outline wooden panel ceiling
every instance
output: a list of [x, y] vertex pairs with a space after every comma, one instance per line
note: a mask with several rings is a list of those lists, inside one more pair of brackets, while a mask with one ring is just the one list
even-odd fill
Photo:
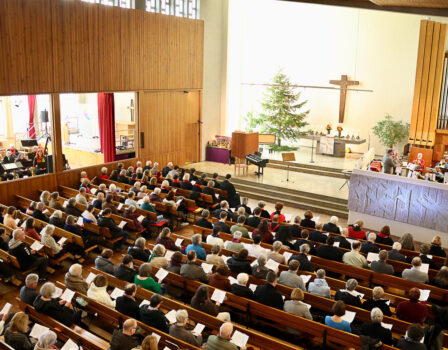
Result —
[[[448, 17], [448, 0], [278, 0], [281, 1], [286, 1], [335, 6], [347, 7], [394, 12], [417, 14], [431, 16], [444, 16]], [[443, 4], [443, 6], [435, 7], [430, 5], [431, 3], [436, 4]]]
[[380, 6], [398, 6], [411, 7], [432, 8], [448, 8], [448, 0], [369, 0], [372, 2]]

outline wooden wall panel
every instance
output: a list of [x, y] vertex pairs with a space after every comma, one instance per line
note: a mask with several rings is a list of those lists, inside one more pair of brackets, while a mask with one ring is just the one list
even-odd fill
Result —
[[0, 5], [0, 47], [2, 54], [0, 65], [0, 95], [63, 92], [134, 91], [141, 90], [191, 89], [201, 89], [203, 82], [203, 21], [156, 14], [142, 11], [82, 2], [78, 0], [1, 0]]
[[412, 144], [427, 147], [434, 147], [435, 133], [437, 122], [437, 114], [439, 105], [443, 66], [446, 37], [446, 24], [442, 24], [437, 22], [424, 20], [421, 23], [414, 94], [409, 141]]
[[187, 94], [182, 91], [161, 91], [159, 92], [139, 92], [139, 122], [138, 131], [144, 133], [144, 146], [140, 151], [140, 158], [144, 160], [149, 160], [156, 161], [163, 165], [170, 161], [180, 165], [190, 162], [196, 162], [200, 160], [200, 126], [198, 122], [201, 118], [200, 111], [200, 91], [191, 91]]

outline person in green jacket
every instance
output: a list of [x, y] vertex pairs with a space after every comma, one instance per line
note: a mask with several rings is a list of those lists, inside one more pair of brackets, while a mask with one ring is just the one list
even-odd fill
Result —
[[152, 272], [152, 267], [149, 263], [145, 263], [141, 265], [139, 269], [139, 273], [134, 277], [134, 283], [141, 286], [146, 289], [152, 291], [156, 293], [160, 293], [161, 291], [161, 283], [160, 279], [157, 284], [151, 276], [150, 278], [150, 276]]
[[[238, 347], [234, 343], [230, 342], [233, 330], [233, 326], [231, 322], [226, 322], [221, 325], [219, 335], [209, 335], [206, 345], [206, 350], [238, 350]], [[243, 347], [240, 349], [244, 349], [247, 347]]]
[[143, 199], [143, 203], [141, 204], [141, 208], [142, 210], [146, 210], [152, 212], [156, 214], [158, 214], [156, 210], [154, 208], [150, 203], [149, 197], [147, 196], [146, 195]]

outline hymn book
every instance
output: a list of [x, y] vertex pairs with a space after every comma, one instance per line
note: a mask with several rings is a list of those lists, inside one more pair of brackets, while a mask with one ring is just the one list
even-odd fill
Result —
[[236, 345], [237, 346], [241, 348], [245, 347], [249, 339], [249, 336], [240, 332], [237, 330], [235, 330], [230, 341]]

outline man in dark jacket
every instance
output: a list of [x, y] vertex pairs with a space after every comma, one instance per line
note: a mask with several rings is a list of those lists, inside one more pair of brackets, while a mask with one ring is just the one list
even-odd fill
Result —
[[105, 208], [107, 209], [104, 209], [101, 216], [99, 216], [98, 221], [98, 226], [106, 227], [109, 229], [111, 237], [113, 238], [122, 237], [122, 239], [116, 243], [115, 244], [117, 250], [121, 250], [122, 248], [122, 243], [124, 243], [129, 237], [129, 233], [123, 230], [119, 227], [118, 226], [112, 218], [112, 216], [111, 218], [112, 212], [110, 208]]
[[32, 250], [24, 243], [25, 235], [24, 231], [21, 229], [17, 229], [13, 231], [13, 238], [9, 241], [8, 246], [9, 246], [8, 253], [16, 257], [19, 263], [22, 270], [28, 270], [32, 268], [37, 267], [40, 282], [46, 280], [46, 271], [48, 262], [47, 258], [42, 256], [38, 255], [36, 251]]
[[68, 215], [71, 215], [77, 217], [81, 216], [82, 212], [82, 211], [75, 206], [76, 202], [76, 199], [74, 198], [70, 198], [68, 201], [66, 206], [64, 210]]
[[165, 177], [166, 177], [169, 172], [174, 169], [174, 166], [172, 162], [169, 162], [162, 170], [162, 176]]
[[229, 207], [229, 203], [225, 200], [222, 200], [220, 203], [220, 207], [214, 211], [214, 216], [219, 219], [220, 217], [221, 212], [225, 211], [228, 215], [228, 217], [231, 217], [233, 214]]
[[307, 229], [303, 229], [301, 232], [301, 239], [296, 241], [293, 246], [293, 249], [299, 252], [301, 245], [306, 244], [310, 247], [309, 254], [314, 255], [316, 255], [316, 251], [314, 245], [309, 240], [309, 232]]
[[334, 246], [334, 240], [335, 242], [334, 236], [329, 235], [327, 239], [327, 244], [322, 244], [317, 248], [316, 255], [319, 257], [330, 260], [339, 262], [343, 262], [342, 261], [343, 252], [338, 248]]
[[394, 260], [404, 262], [406, 262], [406, 256], [398, 252], [400, 251], [402, 247], [401, 243], [397, 242], [394, 242], [394, 243], [391, 250], [388, 253], [388, 257], [390, 260]]
[[300, 247], [300, 253], [291, 257], [288, 262], [292, 260], [297, 260], [300, 262], [300, 266], [299, 270], [304, 271], [314, 272], [314, 269], [312, 264], [308, 258], [308, 257], [312, 257], [307, 255], [310, 250], [310, 248], [308, 244], [302, 244]]
[[226, 176], [226, 180], [220, 183], [220, 187], [222, 191], [227, 191], [227, 199], [231, 208], [235, 208], [239, 206], [241, 204], [240, 201], [240, 197], [238, 193], [236, 191], [234, 185], [230, 182], [231, 180], [231, 174], [227, 174]]
[[222, 211], [220, 214], [220, 220], [214, 223], [213, 227], [219, 227], [219, 231], [222, 232], [231, 234], [230, 233], [230, 228], [225, 222], [227, 218], [227, 214], [228, 215], [226, 211]]
[[318, 222], [317, 224], [316, 222], [316, 229], [308, 229], [310, 230], [309, 237], [310, 240], [315, 242], [326, 243], [327, 237], [328, 236], [324, 234], [319, 230], [322, 230], [322, 223]]
[[120, 312], [124, 314], [137, 320], [139, 320], [139, 305], [135, 299], [136, 289], [136, 285], [132, 283], [126, 285], [124, 290], [124, 294], [116, 299], [116, 304], [115, 309]]
[[214, 204], [219, 202], [219, 200], [215, 194], [214, 186], [214, 182], [213, 181], [209, 181], [203, 189], [203, 193], [211, 196]]
[[371, 252], [376, 254], [380, 251], [379, 247], [375, 245], [376, 235], [376, 234], [371, 232], [368, 236], [368, 240], [362, 243], [361, 252], [362, 253], [367, 254]]
[[291, 232], [291, 228], [295, 225], [281, 225], [275, 235], [275, 236], [274, 240], [282, 242], [282, 244], [287, 246], [291, 249], [293, 249], [293, 243], [290, 242], [294, 239]]
[[255, 207], [253, 212], [253, 216], [250, 216], [246, 221], [246, 225], [255, 228], [257, 228], [261, 220], [261, 210], [259, 207]]
[[378, 273], [382, 273], [392, 275], [394, 274], [394, 270], [393, 266], [387, 263], [388, 256], [388, 252], [385, 250], [381, 250], [378, 256], [379, 260], [375, 261], [372, 261], [371, 266], [371, 270]]
[[339, 242], [339, 248], [341, 248], [351, 250], [352, 247], [350, 242], [347, 239], [348, 235], [348, 231], [345, 227], [344, 229], [342, 229], [341, 235], [337, 236], [333, 236], [335, 237], [335, 242]]
[[122, 262], [122, 263], [117, 266], [114, 271], [114, 276], [121, 280], [133, 283], [136, 272], [133, 268], [133, 257], [128, 254], [123, 257]]
[[213, 225], [209, 220], [210, 215], [210, 211], [206, 209], [204, 209], [201, 214], [201, 219], [197, 220], [195, 224], [197, 226], [210, 229], [213, 229]]
[[49, 221], [49, 217], [45, 214], [42, 212], [45, 210], [45, 206], [44, 203], [40, 202], [37, 205], [37, 206], [33, 212], [32, 217], [34, 218], [48, 223]]
[[254, 300], [268, 306], [272, 307], [283, 310], [283, 298], [281, 293], [277, 290], [276, 285], [278, 279], [276, 273], [270, 270], [265, 278], [267, 282], [263, 285], [259, 285], [256, 289], [254, 295]]
[[38, 294], [36, 289], [37, 287], [39, 277], [37, 274], [31, 273], [32, 274], [28, 274], [25, 280], [25, 284], [20, 290], [20, 298], [23, 302], [27, 304], [32, 305]]
[[127, 319], [123, 324], [123, 330], [115, 329], [112, 336], [110, 344], [110, 350], [131, 350], [139, 345], [137, 339], [133, 337], [137, 328], [137, 322], [133, 319]]
[[339, 234], [341, 234], [340, 230], [337, 224], [338, 224], [338, 219], [335, 215], [330, 218], [330, 222], [322, 226], [324, 231]]
[[233, 283], [231, 286], [231, 293], [248, 299], [252, 299], [254, 298], [254, 294], [252, 290], [247, 286], [248, 278], [249, 278], [248, 274], [244, 273], [241, 273], [237, 275], [237, 282], [239, 283]]
[[358, 285], [358, 282], [354, 279], [349, 279], [346, 283], [346, 289], [340, 289], [336, 292], [335, 296], [335, 300], [341, 300], [345, 302], [345, 304], [350, 305], [357, 307], [362, 307], [361, 300], [362, 295], [359, 295], [355, 290]]
[[162, 296], [158, 294], [154, 294], [150, 299], [149, 304], [142, 305], [139, 310], [140, 316], [140, 320], [144, 323], [161, 331], [169, 334], [169, 322], [162, 311], [159, 310], [163, 300]]

